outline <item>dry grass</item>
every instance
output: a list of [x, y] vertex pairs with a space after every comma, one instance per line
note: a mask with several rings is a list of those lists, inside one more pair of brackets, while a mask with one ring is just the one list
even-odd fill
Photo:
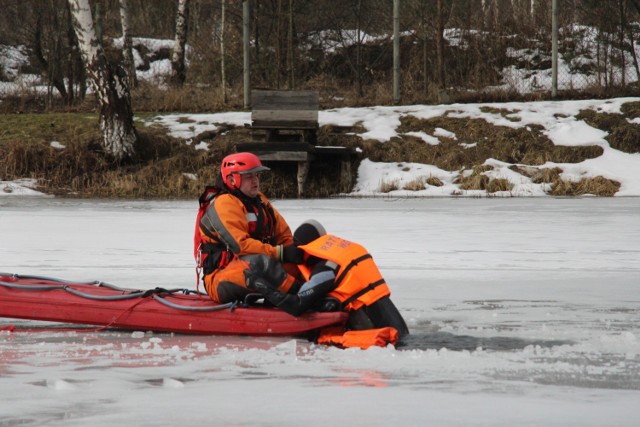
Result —
[[[529, 126], [525, 128], [514, 128], [495, 126], [482, 119], [465, 119], [443, 116], [425, 120], [412, 117], [403, 117], [398, 131], [402, 133], [420, 131], [433, 135], [436, 128], [443, 128], [456, 134], [456, 140], [442, 138], [439, 145], [427, 145], [415, 137], [396, 138], [389, 142], [371, 147], [366, 153], [373, 161], [394, 161], [390, 158], [401, 158], [406, 161], [432, 164], [449, 171], [472, 168], [477, 165], [482, 165], [487, 159], [492, 158], [509, 163], [516, 163], [532, 165], [541, 165], [548, 161], [559, 163], [574, 163], [600, 156], [604, 150], [597, 146], [573, 147], [555, 146], [542, 132], [539, 126]], [[465, 148], [460, 144], [475, 144], [474, 148]]]
[[470, 174], [463, 171], [458, 175], [454, 181], [454, 183], [458, 184], [461, 190], [485, 190], [489, 193], [493, 193], [501, 191], [512, 191], [513, 185], [506, 179], [501, 178], [493, 179], [483, 173], [493, 169], [493, 167], [489, 165], [478, 165], [473, 168]]
[[457, 180], [460, 189], [465, 190], [486, 190], [488, 187], [490, 181], [489, 177], [483, 174], [477, 174], [466, 177], [460, 177]]
[[444, 183], [437, 177], [433, 176], [429, 176], [426, 180], [426, 183], [431, 186], [440, 187], [444, 185]]
[[517, 114], [518, 110], [499, 109], [494, 107], [482, 106], [479, 111], [495, 114], [499, 114], [506, 119], [510, 121], [517, 122], [521, 121], [521, 118], [512, 116], [513, 114]]
[[379, 192], [384, 193], [388, 193], [392, 191], [395, 191], [400, 189], [399, 183], [396, 179], [392, 181], [383, 181], [380, 183]]
[[503, 191], [512, 191], [513, 185], [507, 179], [501, 178], [497, 178], [499, 179], [494, 179], [490, 181], [487, 187], [487, 193], [493, 193]]
[[[42, 190], [56, 195], [73, 195], [81, 197], [143, 197], [174, 198], [191, 197], [199, 191], [208, 179], [212, 179], [210, 157], [220, 153], [198, 151], [166, 135], [166, 130], [156, 127], [138, 127], [140, 140], [136, 157], [127, 163], [116, 164], [103, 152], [98, 142], [99, 136], [96, 116], [83, 113], [0, 116], [0, 127], [5, 130], [0, 138], [0, 179], [9, 180], [28, 177], [38, 179]], [[201, 177], [203, 182], [187, 179], [183, 173], [193, 173]], [[64, 145], [64, 149], [51, 148], [50, 141], [57, 141]], [[30, 137], [25, 138], [26, 131]]]
[[557, 196], [571, 196], [592, 195], [610, 197], [614, 195], [619, 189], [621, 184], [616, 181], [607, 179], [601, 176], [596, 176], [598, 177], [581, 179], [579, 182], [575, 182], [563, 180], [559, 180], [553, 183], [549, 192], [550, 195]]
[[132, 98], [132, 106], [135, 111], [158, 112], [164, 112], [187, 111], [194, 113], [202, 113], [214, 111], [243, 109], [243, 97], [236, 94], [243, 94], [237, 91], [229, 92], [227, 100], [223, 100], [221, 90], [216, 86], [202, 86], [186, 85], [181, 88], [171, 87], [167, 89], [162, 89], [144, 82], [141, 82], [140, 86], [133, 90], [131, 94]]
[[542, 168], [537, 171], [531, 178], [533, 183], [539, 184], [542, 183], [551, 183], [555, 182], [559, 180], [562, 173], [562, 169], [557, 167], [552, 168]]
[[404, 187], [405, 190], [412, 191], [418, 191], [425, 190], [426, 188], [426, 182], [425, 178], [421, 177], [413, 180], [407, 183]]
[[592, 126], [608, 132], [607, 140], [612, 147], [621, 151], [628, 153], [640, 153], [640, 125], [635, 123], [631, 123], [627, 120], [640, 117], [640, 103], [636, 102], [624, 104], [622, 110], [623, 114], [619, 114], [596, 112], [592, 110], [582, 110], [575, 118], [583, 120]]
[[465, 190], [487, 190], [490, 181], [489, 177], [482, 173], [494, 169], [488, 165], [478, 165], [474, 166], [470, 174], [467, 174], [464, 170], [459, 174], [454, 181], [454, 183], [459, 185], [460, 189]]

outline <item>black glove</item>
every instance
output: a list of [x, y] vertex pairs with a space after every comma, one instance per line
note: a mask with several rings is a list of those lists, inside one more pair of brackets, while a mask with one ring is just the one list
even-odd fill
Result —
[[302, 264], [304, 260], [304, 251], [300, 249], [295, 244], [291, 244], [283, 247], [281, 253], [283, 262], [287, 263]]

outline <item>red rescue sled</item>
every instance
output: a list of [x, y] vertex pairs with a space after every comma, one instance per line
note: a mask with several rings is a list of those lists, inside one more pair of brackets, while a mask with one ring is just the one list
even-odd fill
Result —
[[104, 327], [147, 331], [170, 332], [189, 334], [272, 336], [299, 336], [328, 326], [345, 324], [348, 314], [341, 312], [318, 313], [314, 312], [307, 313], [297, 318], [275, 308], [242, 304], [215, 304], [207, 295], [184, 289], [164, 289], [158, 288], [147, 290], [124, 289], [101, 282], [77, 283], [51, 278], [0, 273], [0, 317], [94, 325]]

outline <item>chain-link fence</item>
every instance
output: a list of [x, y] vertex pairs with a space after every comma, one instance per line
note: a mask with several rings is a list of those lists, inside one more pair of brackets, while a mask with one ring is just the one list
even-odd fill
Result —
[[[537, 2], [531, 1], [513, 2], [514, 7], [518, 5], [529, 7], [528, 22], [523, 22], [513, 27], [513, 32], [509, 35], [512, 45], [506, 46], [503, 52], [507, 57], [506, 65], [501, 70], [501, 88], [513, 90], [521, 94], [539, 93], [543, 95], [562, 93], [574, 94], [587, 93], [606, 93], [614, 90], [618, 93], [634, 93], [640, 76], [637, 57], [637, 41], [640, 35], [638, 2], [622, 0], [598, 2], [546, 0]], [[488, 55], [483, 59], [487, 62], [500, 61], [497, 57]], [[554, 53], [557, 61], [554, 65]]]
[[[324, 105], [389, 103], [397, 101], [392, 88], [399, 87], [401, 104], [491, 99], [506, 100], [525, 97], [550, 98], [554, 93], [554, 81], [562, 97], [581, 97], [590, 92], [598, 94], [634, 94], [640, 74], [636, 52], [640, 31], [640, 2], [633, 0], [376, 0], [339, 2], [324, 0], [283, 2], [200, 0], [190, 0], [186, 83], [193, 106], [179, 93], [164, 90], [171, 70], [172, 28], [175, 24], [175, 0], [158, 0], [146, 6], [146, 2], [132, 2], [133, 47], [138, 76], [144, 90], [135, 104], [141, 107], [208, 109], [242, 105], [242, 93], [248, 88], [311, 89], [319, 91]], [[54, 105], [56, 98], [69, 105], [80, 102], [87, 86], [75, 39], [69, 36], [70, 19], [66, 0], [52, 0], [45, 4], [35, 0], [3, 0], [4, 13], [0, 15], [0, 96], [39, 97], [49, 99], [44, 105]], [[94, 5], [101, 5], [103, 39], [109, 59], [116, 63], [122, 60], [122, 37], [117, 2], [94, 1]], [[245, 75], [244, 47], [248, 45], [251, 68], [248, 84]], [[394, 44], [394, 10], [398, 10], [399, 43]], [[221, 96], [217, 105], [209, 102], [223, 86], [228, 96]], [[553, 41], [557, 39], [557, 61], [554, 68]], [[555, 1], [557, 35], [552, 32]], [[245, 5], [250, 4], [248, 23], [243, 13]], [[251, 43], [242, 42], [246, 26]], [[190, 96], [197, 91], [207, 96]], [[150, 86], [161, 90], [150, 93]]]

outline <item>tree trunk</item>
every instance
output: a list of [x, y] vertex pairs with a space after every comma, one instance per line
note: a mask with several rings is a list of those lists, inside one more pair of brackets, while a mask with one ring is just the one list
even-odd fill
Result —
[[[63, 99], [65, 104], [69, 104], [69, 97], [65, 86], [63, 77], [58, 70], [61, 62], [59, 56], [55, 56], [55, 48], [51, 59], [46, 59], [43, 47], [46, 41], [43, 38], [43, 30], [44, 24], [41, 13], [39, 13], [37, 19], [34, 35], [33, 45], [34, 55], [38, 61], [41, 68], [46, 74], [48, 82], [48, 97], [47, 102], [51, 105], [52, 99], [51, 87], [55, 87]], [[49, 39], [49, 43], [55, 47], [59, 47], [60, 43]], [[43, 13], [54, 13], [50, 10]]]
[[91, 87], [96, 95], [100, 108], [99, 117], [100, 127], [102, 134], [102, 144], [106, 152], [111, 154], [118, 162], [134, 155], [137, 136], [133, 122], [133, 116], [129, 90], [126, 84], [126, 75], [122, 67], [109, 64], [105, 57], [101, 42], [97, 37], [92, 18], [89, 0], [68, 0], [73, 19], [73, 24]]
[[626, 63], [625, 59], [624, 38], [624, 32], [626, 25], [626, 16], [624, 4], [624, 0], [619, 0], [618, 4], [619, 8], [620, 26], [619, 34], [620, 54], [620, 59], [622, 71], [621, 76], [621, 85], [622, 87], [626, 86]]
[[186, 79], [185, 54], [185, 49], [187, 34], [188, 4], [188, 0], [179, 0], [176, 21], [175, 41], [174, 46], [171, 63], [172, 65], [172, 72], [171, 83], [176, 86], [182, 86]]
[[[635, 43], [633, 34], [633, 30], [630, 26], [627, 28], [628, 32], [630, 41], [632, 58], [633, 58], [633, 62], [638, 80], [640, 80], [640, 68], [638, 60], [635, 49]], [[632, 3], [636, 10], [636, 12], [640, 12], [640, 6], [637, 0], [632, 0]]]
[[429, 0], [421, 0], [419, 7], [419, 26], [420, 30], [419, 32], [422, 44], [422, 64], [423, 86], [423, 94], [426, 99], [428, 96], [429, 85], [428, 82], [428, 61], [430, 52], [428, 50], [428, 35], [427, 24], [426, 7], [425, 2]]
[[74, 70], [74, 54], [77, 53], [77, 45], [73, 28], [73, 23], [68, 5], [67, 3], [66, 8], [66, 19], [67, 17], [66, 26], [66, 33], [69, 49], [66, 74], [67, 78], [67, 85], [68, 101], [69, 105], [73, 105], [75, 97], [76, 77]]
[[131, 20], [130, 9], [130, 0], [120, 0], [120, 10], [122, 31], [123, 43], [122, 53], [123, 55], [123, 65], [128, 77], [127, 81], [129, 88], [133, 88], [137, 86], [136, 68], [132, 50]]

